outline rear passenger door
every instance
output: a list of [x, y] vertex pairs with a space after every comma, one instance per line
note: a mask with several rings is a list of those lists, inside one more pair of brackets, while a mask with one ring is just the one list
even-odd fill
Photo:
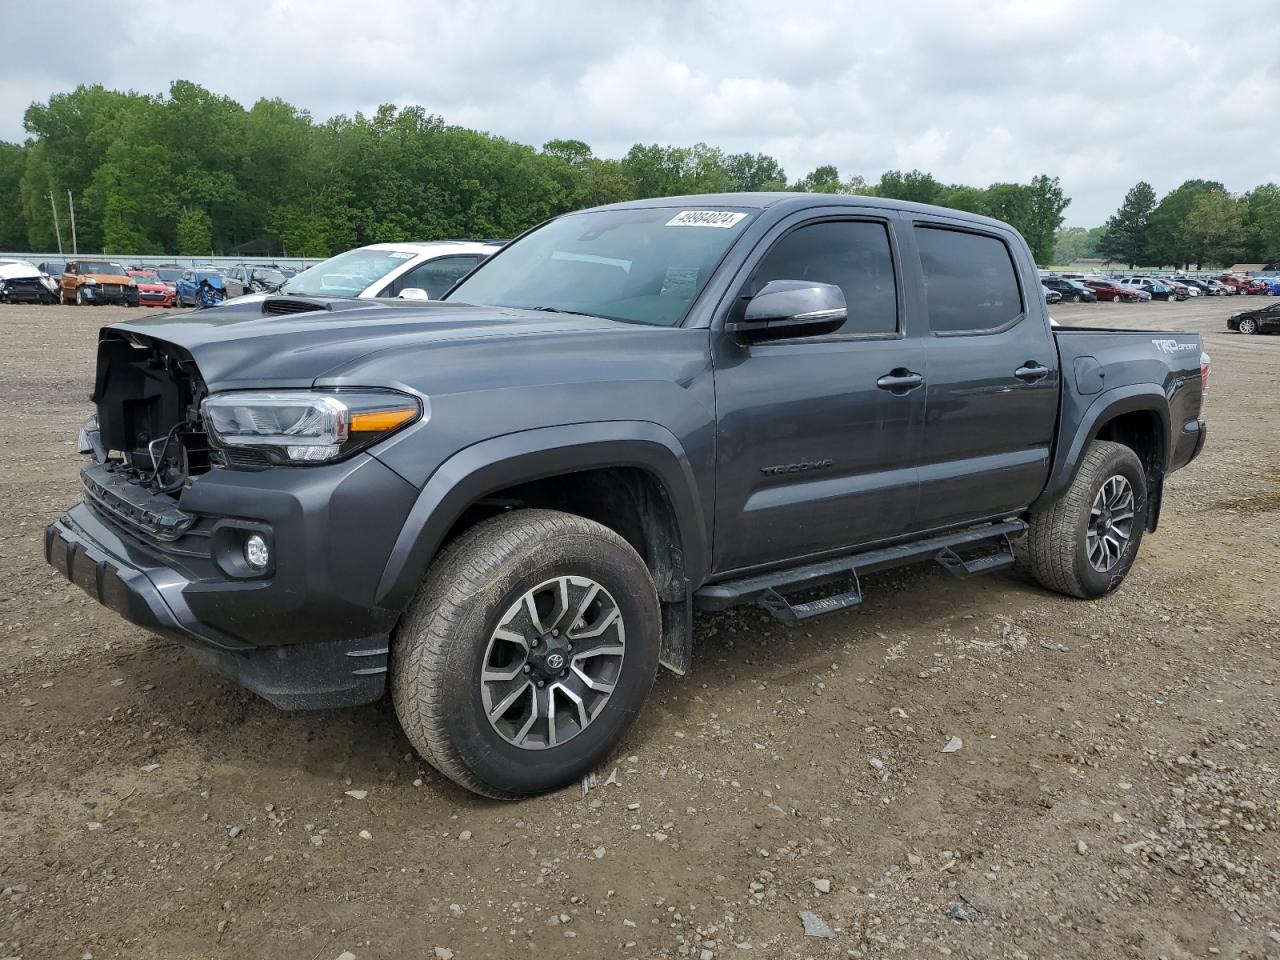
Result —
[[1023, 244], [1010, 234], [946, 222], [917, 219], [913, 225], [930, 333], [925, 342], [927, 368], [926, 415], [919, 472], [918, 527], [931, 529], [1004, 516], [1024, 509], [1040, 494], [1048, 475], [1051, 442], [1057, 417], [1059, 378], [1057, 351], [1039, 303], [1035, 269]]

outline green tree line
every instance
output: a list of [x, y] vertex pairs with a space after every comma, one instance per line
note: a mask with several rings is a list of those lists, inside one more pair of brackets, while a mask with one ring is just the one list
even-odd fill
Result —
[[1188, 180], [1157, 201], [1156, 193], [1150, 184], [1142, 180], [1129, 190], [1117, 212], [1102, 226], [1094, 229], [1068, 228], [1058, 230], [1053, 261], [1057, 264], [1068, 264], [1081, 257], [1106, 257], [1131, 266], [1171, 266], [1183, 269], [1239, 263], [1280, 263], [1280, 186], [1268, 182], [1240, 195], [1233, 195], [1218, 181]]
[[243, 252], [323, 257], [363, 243], [460, 237], [509, 237], [555, 214], [596, 204], [663, 195], [790, 189], [817, 192], [856, 192], [948, 206], [1008, 220], [1026, 236], [1039, 262], [1049, 262], [1067, 203], [1057, 178], [1037, 176], [1027, 183], [998, 183], [983, 187], [945, 184], [920, 171], [888, 171], [872, 184], [825, 165], [792, 182], [776, 159], [763, 154], [730, 153], [702, 143], [691, 147], [636, 144], [620, 159], [599, 158], [580, 140], [553, 140], [538, 148], [451, 124], [419, 107], [382, 106], [371, 115], [339, 116], [324, 122], [279, 99], [261, 99], [249, 108], [187, 81], [175, 81], [164, 96], [84, 86], [31, 105], [23, 118], [28, 137], [23, 144], [0, 143], [0, 249], [56, 250], [54, 207], [68, 244], [68, 192], [74, 197], [79, 249], [109, 253], [205, 255]]

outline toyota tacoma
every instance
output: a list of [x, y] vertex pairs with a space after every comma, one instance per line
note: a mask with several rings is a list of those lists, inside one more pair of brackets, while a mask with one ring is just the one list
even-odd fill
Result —
[[46, 529], [46, 559], [70, 580], [132, 622], [189, 646], [199, 657], [284, 709], [364, 704], [390, 693], [406, 734], [425, 760], [465, 787], [497, 798], [528, 795], [570, 783], [600, 763], [639, 712], [660, 663], [679, 673], [690, 668], [694, 613], [755, 602], [786, 623], [858, 606], [866, 572], [927, 560], [959, 578], [1016, 564], [1051, 591], [1095, 599], [1118, 588], [1160, 515], [1165, 478], [1201, 452], [1208, 363], [1198, 335], [1052, 327], [1028, 245], [1008, 224], [956, 211], [875, 198], [786, 194], [733, 194], [644, 200], [566, 214], [531, 230], [477, 267], [438, 301], [371, 301], [289, 295], [113, 324], [100, 333], [92, 417], [81, 430], [83, 499]]

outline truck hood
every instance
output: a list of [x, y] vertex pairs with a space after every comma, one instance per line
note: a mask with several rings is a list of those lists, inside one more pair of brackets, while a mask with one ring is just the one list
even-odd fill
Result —
[[[330, 371], [385, 352], [415, 350], [465, 339], [543, 336], [588, 331], [623, 334], [641, 329], [637, 326], [601, 318], [500, 307], [462, 305], [442, 302], [387, 301], [278, 297], [256, 302], [230, 304], [183, 314], [148, 317], [113, 324], [103, 329], [103, 337], [138, 337], [179, 346], [193, 357], [209, 391], [254, 387], [268, 388], [307, 387]], [[312, 306], [308, 312], [266, 313], [266, 309], [297, 309]]]

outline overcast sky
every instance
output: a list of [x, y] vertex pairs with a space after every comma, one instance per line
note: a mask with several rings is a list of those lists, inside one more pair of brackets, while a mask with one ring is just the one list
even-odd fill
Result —
[[[972, 5], [948, 2], [838, 3], [651, 0], [643, 3], [380, 0], [360, 4], [323, 0], [269, 0], [191, 4], [134, 0], [125, 7], [65, 0], [54, 8], [18, 0], [0, 0], [7, 44], [0, 60], [0, 139], [21, 140], [26, 105], [82, 83], [161, 94], [173, 78], [188, 79], [249, 104], [260, 97], [281, 97], [321, 118], [375, 108], [379, 103], [418, 104], [457, 123], [536, 145], [556, 137], [585, 139], [599, 156], [617, 157], [635, 142], [688, 145], [702, 140], [730, 151], [761, 151], [776, 157], [793, 180], [825, 162], [874, 182], [885, 168], [920, 168], [947, 182], [1023, 181], [1039, 172], [1059, 176], [1071, 200], [1067, 224], [1093, 226], [1105, 220], [1135, 181], [1147, 178], [1161, 194], [1193, 176], [1221, 180], [1233, 192], [1280, 178], [1280, 19], [1274, 6], [1229, 0], [1135, 4], [1081, 0]], [[68, 25], [87, 42], [58, 38]]]

